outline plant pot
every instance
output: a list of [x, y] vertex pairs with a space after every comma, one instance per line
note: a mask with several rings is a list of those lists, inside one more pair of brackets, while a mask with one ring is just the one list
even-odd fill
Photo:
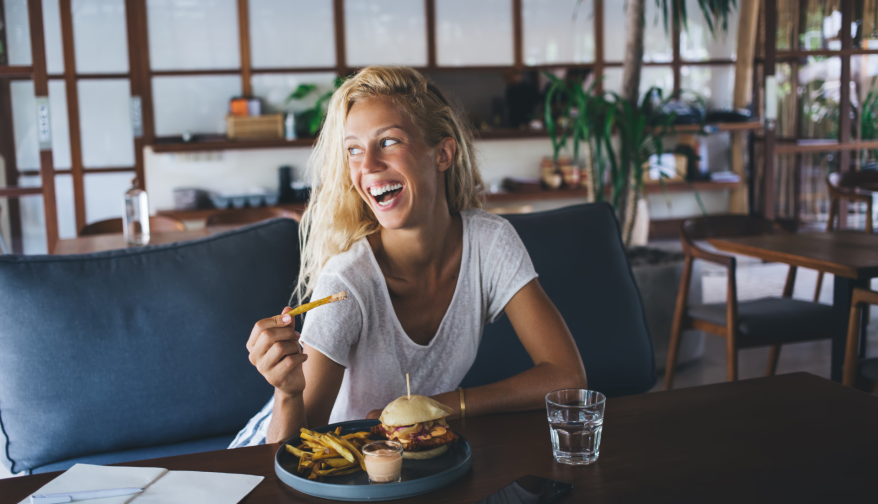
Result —
[[[665, 368], [677, 296], [684, 265], [682, 253], [648, 247], [636, 247], [628, 250], [634, 276], [640, 292], [648, 327], [653, 340], [656, 368], [657, 372], [663, 372]], [[704, 333], [690, 330], [683, 333], [677, 360], [678, 366], [698, 361], [702, 357], [704, 350]], [[702, 302], [701, 266], [695, 262], [690, 283], [689, 304], [696, 304]]]

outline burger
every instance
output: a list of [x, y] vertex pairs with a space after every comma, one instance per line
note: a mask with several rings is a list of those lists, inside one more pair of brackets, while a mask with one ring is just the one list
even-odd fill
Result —
[[388, 404], [379, 418], [381, 424], [371, 428], [374, 435], [382, 435], [403, 445], [403, 458], [420, 460], [436, 458], [447, 452], [450, 444], [455, 442], [459, 438], [447, 425], [445, 417], [453, 413], [452, 409], [430, 398], [420, 395], [402, 396]]

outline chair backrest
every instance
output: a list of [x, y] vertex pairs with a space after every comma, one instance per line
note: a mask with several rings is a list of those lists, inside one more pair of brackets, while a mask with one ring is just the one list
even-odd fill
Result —
[[870, 190], [878, 185], [878, 170], [860, 170], [856, 171], [851, 171], [830, 173], [827, 177], [827, 184], [832, 189], [844, 191], [848, 191], [863, 188]]
[[[505, 216], [517, 231], [529, 253], [539, 277], [540, 284], [561, 313], [576, 342], [586, 369], [589, 387], [611, 396], [616, 396], [646, 392], [655, 384], [654, 353], [638, 289], [629, 266], [613, 209], [606, 203], [573, 206], [546, 212]], [[533, 362], [519, 340], [506, 315], [485, 327], [475, 362], [460, 385], [470, 387], [493, 383], [533, 367]]]
[[280, 208], [266, 207], [259, 207], [255, 208], [245, 208], [230, 210], [219, 211], [208, 216], [206, 220], [206, 226], [233, 225], [240, 225], [253, 223], [275, 218], [288, 218], [296, 220], [294, 213]]
[[[87, 225], [80, 230], [79, 235], [84, 236], [119, 233], [123, 233], [123, 222], [122, 218], [113, 218], [92, 223]], [[177, 219], [165, 216], [151, 216], [149, 219], [151, 232], [186, 231], [186, 226], [182, 221]]]
[[85, 455], [169, 444], [233, 434], [264, 406], [274, 390], [249, 362], [245, 344], [255, 321], [277, 314], [288, 302], [298, 274], [298, 224], [291, 219], [278, 219], [191, 241], [81, 255], [51, 256], [0, 256], [0, 461], [14, 473]]
[[866, 233], [872, 233], [874, 226], [872, 219], [873, 194], [878, 192], [878, 170], [861, 170], [859, 171], [838, 172], [830, 173], [826, 178], [827, 189], [830, 197], [830, 204], [827, 225], [827, 232], [836, 229], [836, 219], [839, 215], [839, 203], [841, 199], [866, 203], [865, 228]]

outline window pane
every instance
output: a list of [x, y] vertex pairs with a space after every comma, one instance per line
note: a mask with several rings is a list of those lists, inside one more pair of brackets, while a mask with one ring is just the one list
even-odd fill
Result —
[[77, 74], [99, 73], [127, 73], [129, 69], [125, 7], [124, 0], [72, 0], [71, 7]]
[[[855, 84], [855, 90], [852, 88], [851, 99], [852, 106], [856, 114], [857, 120], [853, 126], [852, 137], [863, 140], [878, 140], [878, 55], [851, 56], [852, 72], [852, 80]], [[859, 155], [861, 163], [870, 162], [878, 162], [876, 158], [877, 150], [862, 151]]]
[[[580, 3], [576, 0], [523, 0], [523, 56], [525, 65], [536, 65], [554, 63], [589, 63], [594, 61], [595, 45], [594, 33], [593, 0], [584, 0]], [[614, 5], [606, 5], [604, 9], [614, 9]]]
[[[806, 10], [799, 18], [799, 50], [817, 50], [822, 49], [837, 50], [841, 49], [841, 31], [842, 27], [840, 6], [840, 2], [812, 1], [800, 3], [801, 8]], [[855, 36], [856, 25], [854, 24], [851, 29]]]
[[514, 43], [512, 23], [512, 0], [483, 0], [476, 2], [469, 0], [437, 0], [435, 4], [436, 14], [437, 64], [441, 66], [485, 65], [512, 65], [514, 61], [513, 49]]
[[[45, 218], [43, 199], [42, 195], [37, 195], [19, 198], [22, 227], [23, 254], [44, 254], [48, 253], [47, 244]], [[39, 176], [24, 176], [19, 178], [19, 186], [26, 187], [41, 187], [41, 180]]]
[[348, 65], [356, 67], [372, 65], [400, 65], [425, 66], [427, 60], [426, 37], [426, 21], [424, 9], [424, 2], [408, 0], [345, 0], [346, 55]]
[[[13, 117], [13, 132], [15, 141], [16, 157], [16, 163], [19, 170], [40, 169], [40, 164], [37, 137], [36, 114], [34, 95], [34, 86], [32, 81], [11, 81], [10, 89]], [[54, 81], [49, 81], [49, 93], [51, 130], [54, 153], [55, 168], [67, 168], [71, 166], [65, 89], [63, 81]]]
[[44, 31], [47, 66], [47, 70], [49, 74], [62, 74], [64, 69], [62, 39], [60, 21], [59, 0], [42, 0], [43, 11]]
[[860, 15], [858, 9], [854, 9], [855, 13], [855, 21], [858, 25], [858, 29], [854, 36], [853, 44], [855, 48], [872, 49], [878, 49], [878, 2], [871, 1], [869, 2], [863, 2], [863, 8], [862, 15]]
[[28, 66], [32, 64], [28, 9], [27, 8], [27, 0], [4, 0], [4, 7], [6, 40], [8, 52], [8, 65], [16, 65]]
[[156, 136], [175, 136], [188, 132], [194, 134], [224, 133], [226, 129], [225, 121], [229, 99], [241, 95], [241, 79], [237, 76], [199, 76], [195, 77], [156, 77], [152, 79]]
[[249, 11], [252, 68], [319, 67], [332, 67], [336, 66], [333, 7], [332, 0], [249, 0]]
[[[654, 86], [660, 87], [665, 97], [669, 96], [673, 91], [673, 71], [670, 67], [656, 66], [644, 66], [641, 71], [641, 80], [639, 90], [640, 98], [644, 95], [648, 89]], [[604, 68], [604, 90], [621, 93], [623, 70], [621, 67]]]
[[75, 221], [75, 212], [73, 190], [73, 182], [72, 175], [55, 175], [56, 206], [58, 218], [59, 236], [62, 239], [73, 238], [77, 236], [77, 231]]
[[840, 110], [840, 90], [841, 58], [809, 57], [806, 64], [799, 66], [797, 90], [799, 102], [799, 110], [801, 114], [799, 137], [804, 138], [837, 139]]
[[777, 83], [777, 124], [776, 126], [777, 136], [781, 138], [789, 138], [797, 136], [797, 130], [796, 121], [798, 113], [797, 108], [797, 98], [792, 73], [793, 72], [792, 65], [788, 63], [777, 63], [775, 72]]
[[[240, 67], [239, 33], [237, 23], [237, 4], [235, 0], [147, 0], [149, 46], [151, 67], [154, 70], [225, 69], [235, 69]], [[277, 40], [277, 44], [285, 44], [284, 40]]]
[[49, 80], [49, 92], [51, 123], [53, 162], [55, 169], [69, 169], [72, 167], [70, 147], [69, 126], [67, 107], [66, 86], [64, 80]]
[[112, 80], [81, 80], [77, 82], [79, 96], [83, 165], [89, 168], [134, 166], [133, 131], [131, 126], [130, 105], [130, 85], [127, 79], [114, 79]]
[[[646, 1], [645, 14], [644, 47], [643, 62], [672, 62], [673, 54], [671, 36], [665, 32], [663, 14], [653, 1]], [[624, 61], [626, 48], [627, 26], [625, 11], [627, 2], [604, 2], [604, 12], [605, 60], [613, 62]]]
[[[263, 103], [263, 113], [296, 112], [312, 107], [320, 95], [333, 90], [333, 83], [336, 77], [336, 73], [324, 73], [260, 74], [254, 75], [251, 79], [253, 94], [261, 99]], [[317, 84], [317, 90], [305, 99], [287, 102], [287, 97], [301, 84]]]
[[736, 7], [729, 16], [727, 30], [723, 29], [721, 25], [714, 25], [715, 36], [711, 33], [697, 0], [686, 0], [686, 6], [688, 17], [688, 28], [681, 31], [680, 46], [681, 55], [684, 60], [697, 61], [703, 61], [711, 59], [735, 59], [739, 11]]
[[123, 172], [119, 173], [89, 173], [84, 175], [84, 190], [87, 224], [111, 218], [122, 217], [124, 193], [131, 187], [131, 181], [135, 176], [135, 172]]
[[700, 65], [698, 66], [681, 66], [681, 89], [685, 91], [691, 91], [700, 95], [707, 103], [709, 109], [732, 109], [733, 101], [734, 79], [734, 65], [727, 65], [717, 66]]

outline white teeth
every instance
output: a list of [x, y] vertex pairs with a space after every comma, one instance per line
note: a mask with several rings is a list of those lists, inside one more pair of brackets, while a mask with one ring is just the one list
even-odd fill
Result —
[[381, 195], [387, 192], [402, 188], [402, 185], [397, 183], [398, 184], [392, 184], [380, 187], [373, 187], [369, 190], [371, 194], [376, 197]]

